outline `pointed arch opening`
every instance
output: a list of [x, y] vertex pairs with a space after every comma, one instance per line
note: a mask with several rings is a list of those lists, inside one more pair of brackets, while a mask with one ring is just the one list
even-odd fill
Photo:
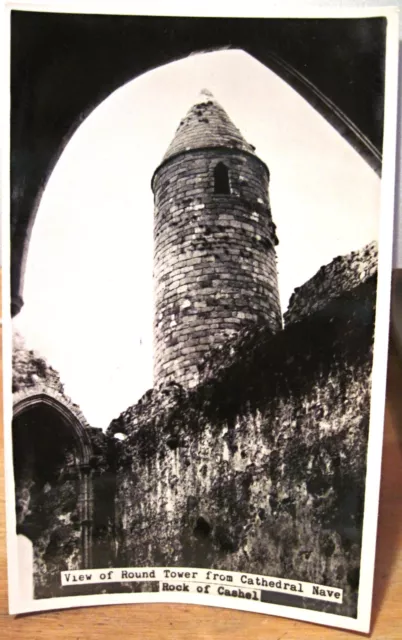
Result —
[[92, 448], [88, 435], [76, 416], [59, 401], [45, 394], [40, 394], [24, 399], [14, 407], [13, 428], [13, 444], [17, 532], [27, 537], [33, 544], [34, 598], [60, 596], [60, 570], [81, 569], [91, 567], [91, 533], [93, 504], [91, 470], [90, 463]]
[[214, 194], [230, 194], [230, 189], [229, 170], [223, 162], [219, 162], [215, 167], [214, 172]]

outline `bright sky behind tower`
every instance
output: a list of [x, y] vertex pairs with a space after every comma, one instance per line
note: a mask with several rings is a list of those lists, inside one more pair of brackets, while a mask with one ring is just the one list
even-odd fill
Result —
[[277, 226], [279, 283], [283, 312], [294, 288], [301, 285], [334, 257], [355, 250], [376, 238], [380, 197], [380, 180], [370, 167], [304, 99], [262, 64], [240, 50], [195, 55], [150, 72], [121, 87], [95, 109], [74, 134], [53, 171], [40, 204], [30, 243], [24, 291], [25, 305], [13, 325], [25, 338], [28, 347], [37, 349], [60, 374], [67, 393], [80, 406], [91, 425], [105, 427], [152, 386], [152, 326], [153, 304], [152, 264], [153, 249], [153, 198], [150, 186], [151, 176], [160, 162], [180, 122], [203, 88], [208, 88], [271, 171], [270, 193], [273, 219]]

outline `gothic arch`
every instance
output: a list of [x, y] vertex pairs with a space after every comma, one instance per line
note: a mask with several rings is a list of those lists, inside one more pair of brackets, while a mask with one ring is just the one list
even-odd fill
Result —
[[[33, 543], [37, 562], [46, 562], [42, 558], [48, 558], [54, 574], [51, 578], [56, 582], [56, 575], [59, 571], [49, 549], [57, 547], [60, 540], [68, 545], [75, 562], [74, 568], [89, 568], [92, 563], [92, 538], [93, 496], [91, 462], [92, 454], [91, 441], [78, 412], [58, 395], [40, 391], [16, 396], [13, 409], [13, 445], [17, 519], [17, 532], [26, 535]], [[48, 587], [52, 594], [54, 587], [45, 584], [39, 573], [39, 593], [43, 595]], [[55, 519], [54, 512], [60, 510], [59, 520]], [[35, 587], [37, 587], [37, 578], [35, 574]]]
[[30, 393], [21, 395], [17, 394], [13, 404], [13, 414], [14, 418], [30, 408], [40, 405], [46, 405], [52, 408], [62, 416], [65, 421], [72, 429], [80, 450], [81, 466], [88, 466], [92, 453], [92, 447], [90, 438], [83, 425], [85, 420], [80, 412], [76, 412], [73, 407], [69, 406], [69, 403], [63, 399], [56, 397], [60, 394], [39, 391], [41, 392]]

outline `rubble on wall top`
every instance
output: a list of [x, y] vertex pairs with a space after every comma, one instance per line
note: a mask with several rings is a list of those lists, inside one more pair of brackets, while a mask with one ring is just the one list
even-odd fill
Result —
[[373, 241], [360, 249], [346, 255], [338, 256], [329, 263], [321, 267], [316, 274], [301, 286], [295, 289], [290, 299], [288, 308], [284, 315], [285, 325], [299, 321], [325, 306], [330, 300], [338, 297], [348, 291], [365, 282], [370, 278], [376, 275], [378, 263], [378, 254], [377, 243]]

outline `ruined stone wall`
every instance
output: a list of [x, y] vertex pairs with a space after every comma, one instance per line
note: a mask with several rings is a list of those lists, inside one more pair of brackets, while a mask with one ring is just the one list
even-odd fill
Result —
[[[373, 242], [359, 250], [336, 258], [328, 264], [321, 267], [317, 274], [301, 287], [297, 288], [291, 296], [288, 309], [284, 315], [285, 324], [296, 322], [325, 306], [329, 300], [335, 298], [359, 285], [377, 272], [378, 258], [377, 243]], [[348, 314], [348, 307], [338, 308], [338, 314]]]
[[34, 558], [34, 593], [36, 598], [51, 597], [66, 595], [60, 584], [60, 570], [81, 569], [88, 563], [94, 566], [105, 566], [113, 560], [115, 477], [114, 469], [113, 446], [100, 429], [90, 427], [78, 406], [66, 396], [59, 374], [35, 351], [27, 349], [21, 336], [14, 332], [13, 341], [13, 394], [14, 416], [12, 428], [17, 531], [28, 537], [33, 544]]
[[111, 432], [124, 431], [129, 437], [118, 446], [117, 529], [120, 566], [193, 566], [245, 571], [326, 584], [344, 589], [344, 605], [330, 604], [310, 600], [287, 603], [352, 616], [356, 614], [370, 393], [371, 353], [376, 283], [371, 278], [347, 294], [348, 320], [336, 313], [339, 305], [347, 301], [336, 298], [322, 310], [274, 335], [268, 327], [244, 337], [226, 366], [211, 367], [215, 374], [191, 392], [176, 389], [165, 409], [161, 409], [163, 390], [149, 393], [138, 408], [113, 422]]
[[[276, 257], [274, 247], [277, 241], [271, 215], [268, 194], [268, 173], [266, 167], [254, 156], [240, 151], [220, 149], [203, 149], [181, 154], [171, 158], [157, 170], [153, 183], [155, 198], [155, 246], [154, 269], [155, 288], [154, 371], [155, 384], [172, 380], [190, 387], [198, 382], [198, 364], [213, 344], [223, 343], [243, 326], [264, 319], [274, 332], [282, 326], [277, 280]], [[229, 171], [230, 194], [214, 193], [214, 167], [222, 160]]]
[[[208, 354], [198, 387], [192, 390], [173, 382], [165, 381], [113, 421], [106, 436], [83, 421], [92, 448], [83, 472], [92, 485], [92, 518], [82, 522], [79, 500], [82, 475], [73, 463], [77, 452], [68, 431], [59, 440], [62, 448], [56, 450], [44, 481], [30, 475], [33, 440], [18, 439], [24, 461], [17, 485], [17, 509], [21, 507], [20, 522], [34, 544], [36, 597], [65, 595], [59, 584], [59, 570], [82, 567], [82, 540], [91, 527], [92, 566], [185, 566], [222, 568], [325, 584], [344, 589], [344, 605], [292, 598], [281, 603], [356, 616], [370, 397], [370, 384], [376, 281], [372, 266], [363, 269], [357, 287], [354, 270], [345, 269], [336, 286], [330, 286], [335, 271], [330, 265], [325, 269], [331, 281], [323, 285], [330, 299], [322, 306], [320, 288], [313, 288], [310, 281], [299, 292], [299, 306], [284, 330], [276, 331], [263, 319], [243, 328], [236, 336]], [[43, 360], [17, 343], [14, 352], [14, 389], [17, 402], [26, 396], [44, 392], [65, 403], [78, 420], [80, 410], [65, 397], [58, 374]], [[158, 588], [131, 583], [110, 587], [114, 591]], [[119, 441], [112, 436], [124, 432], [127, 440]]]
[[23, 338], [18, 332], [14, 331], [12, 338], [12, 392], [15, 398], [15, 394], [22, 392], [33, 391], [42, 387], [53, 390], [62, 396], [64, 395], [64, 388], [61, 382], [59, 374], [52, 368], [46, 360], [37, 353], [32, 350], [27, 349]]

